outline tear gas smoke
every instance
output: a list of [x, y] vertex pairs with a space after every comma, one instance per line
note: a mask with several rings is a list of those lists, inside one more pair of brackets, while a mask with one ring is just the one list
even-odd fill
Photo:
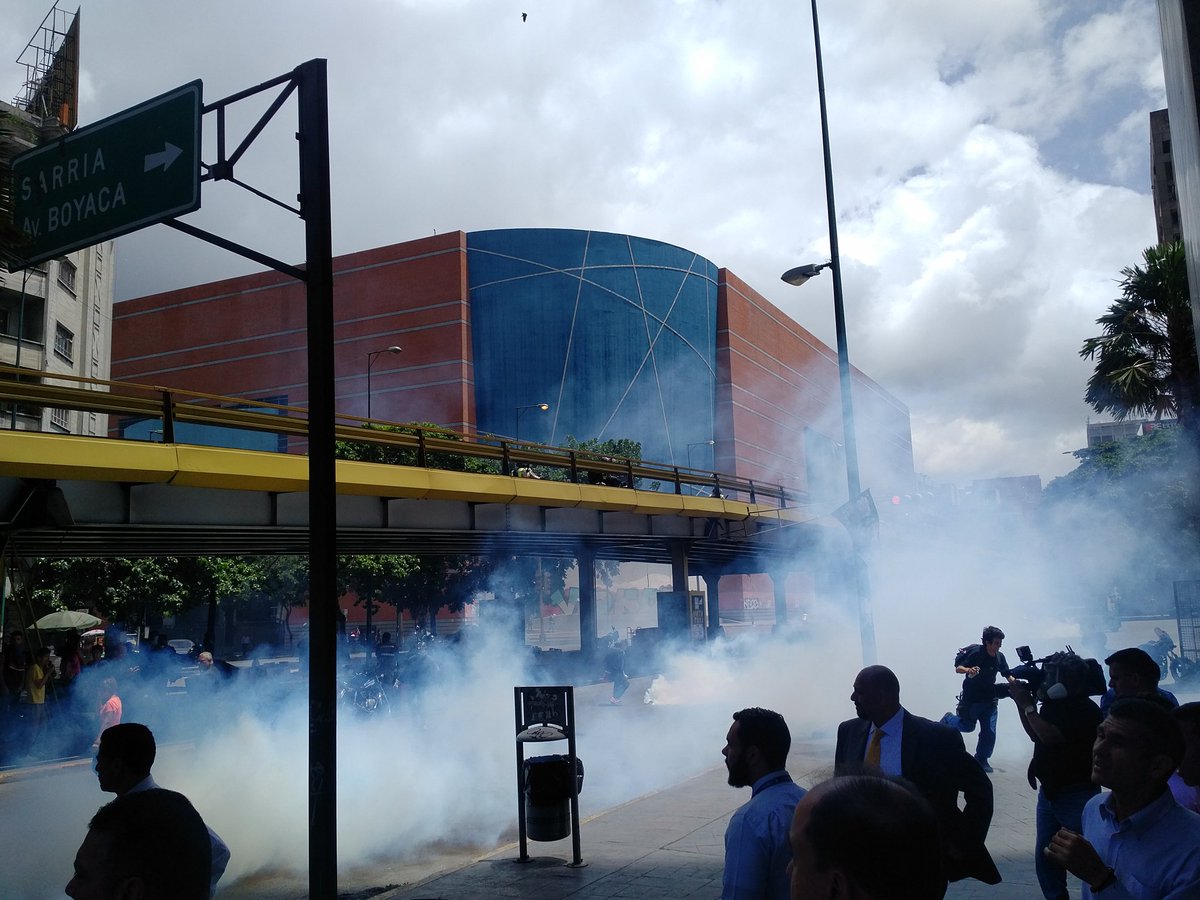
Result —
[[[339, 714], [338, 851], [340, 868], [435, 855], [448, 847], [491, 847], [514, 836], [517, 800], [511, 687], [539, 682], [526, 666], [527, 654], [484, 622], [456, 647], [439, 651], [436, 675], [422, 693], [400, 698], [390, 717], [366, 720]], [[732, 712], [748, 705], [774, 708], [786, 717], [795, 739], [831, 739], [838, 722], [854, 714], [848, 695], [861, 662], [858, 623], [839, 605], [817, 603], [807, 608], [807, 631], [786, 639], [749, 634], [666, 657], [647, 690], [638, 681], [621, 708], [577, 698], [578, 748], [587, 773], [579, 804], [584, 817], [721, 764], [721, 750]], [[919, 535], [888, 527], [869, 565], [879, 661], [898, 673], [905, 708], [934, 720], [953, 706], [962, 681], [952, 670], [955, 649], [978, 640], [984, 625], [997, 624], [1007, 633], [1006, 650], [1029, 643], [1041, 654], [1071, 643], [1090, 656], [1125, 645], [1113, 636], [1108, 647], [1081, 646], [1080, 621], [1055, 593], [1060, 568], [1074, 566], [1068, 537], [1048, 546], [1045, 533], [1004, 520], [986, 527], [945, 529]], [[125, 720], [146, 721], [165, 741], [154, 774], [159, 783], [184, 792], [233, 849], [224, 886], [261, 871], [307, 871], [307, 699], [304, 689], [283, 689], [271, 676], [249, 677], [243, 672], [201, 707], [181, 695], [139, 714], [133, 697]], [[100, 792], [90, 771], [74, 779], [51, 777], [25, 783], [26, 809], [8, 808], [18, 786], [0, 785], [4, 822], [0, 858], [8, 883], [28, 888], [24, 897], [58, 897], [90, 814], [110, 797]], [[1032, 749], [1007, 701], [1001, 702], [995, 764], [1024, 767]], [[191, 749], [170, 749], [169, 735], [200, 732]], [[729, 810], [746, 798], [730, 789]], [[963, 735], [972, 750], [976, 735]]]

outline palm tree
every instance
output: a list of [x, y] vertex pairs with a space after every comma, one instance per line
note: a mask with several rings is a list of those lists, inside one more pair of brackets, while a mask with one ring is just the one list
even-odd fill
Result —
[[1097, 411], [1111, 413], [1118, 421], [1134, 415], [1160, 420], [1166, 414], [1177, 418], [1181, 427], [1194, 431], [1200, 426], [1200, 379], [1183, 244], [1175, 241], [1144, 250], [1144, 266], [1124, 267], [1120, 284], [1122, 294], [1097, 321], [1104, 333], [1085, 341], [1079, 355], [1097, 361], [1094, 372], [1088, 381], [1085, 401]]

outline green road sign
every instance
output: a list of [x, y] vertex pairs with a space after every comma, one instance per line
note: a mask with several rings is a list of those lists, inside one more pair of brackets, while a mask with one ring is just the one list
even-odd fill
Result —
[[194, 210], [200, 207], [200, 159], [202, 83], [199, 79], [12, 159], [14, 223], [31, 241], [20, 250], [26, 263], [31, 264], [106, 240]]

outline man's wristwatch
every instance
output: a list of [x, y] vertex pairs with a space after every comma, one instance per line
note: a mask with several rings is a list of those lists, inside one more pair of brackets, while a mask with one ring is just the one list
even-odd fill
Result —
[[1023, 710], [1026, 716], [1037, 713], [1037, 709], [1036, 704], [1030, 704], [1025, 706]]

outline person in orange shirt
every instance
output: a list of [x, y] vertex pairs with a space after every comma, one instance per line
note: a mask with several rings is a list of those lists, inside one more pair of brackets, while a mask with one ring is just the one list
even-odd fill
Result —
[[117, 694], [117, 682], [112, 676], [103, 679], [100, 692], [101, 704], [98, 711], [99, 719], [99, 728], [96, 739], [93, 743], [93, 750], [98, 749], [100, 744], [100, 736], [107, 728], [120, 723], [122, 711], [121, 699]]

